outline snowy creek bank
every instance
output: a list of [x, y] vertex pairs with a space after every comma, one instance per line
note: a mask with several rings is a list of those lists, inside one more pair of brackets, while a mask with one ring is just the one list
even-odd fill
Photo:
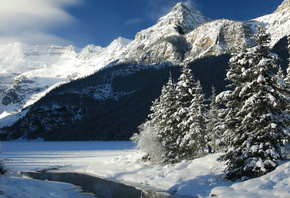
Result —
[[44, 170], [45, 171], [26, 172], [22, 172], [20, 176], [40, 180], [44, 180], [62, 182], [69, 183], [79, 187], [83, 190], [82, 194], [94, 195], [91, 197], [104, 198], [161, 198], [170, 198], [171, 196], [167, 193], [160, 192], [156, 192], [148, 190], [140, 189], [120, 183], [103, 179], [93, 176], [85, 174], [76, 173], [68, 172], [60, 172], [56, 171]]
[[[136, 187], [138, 189], [143, 189], [156, 192], [166, 192], [170, 194], [174, 197], [189, 197], [193, 198], [198, 197], [206, 198], [214, 196], [221, 198], [259, 198], [263, 197], [276, 198], [290, 198], [290, 161], [285, 161], [273, 171], [261, 177], [241, 182], [242, 181], [232, 182], [223, 180], [223, 171], [225, 168], [225, 163], [217, 160], [222, 153], [215, 153], [199, 158], [192, 160], [186, 160], [176, 164], [160, 165], [149, 164], [141, 161], [143, 153], [136, 149], [134, 144], [130, 141], [102, 142], [97, 141], [81, 142], [40, 142], [14, 141], [12, 142], [1, 142], [2, 146], [2, 153], [0, 153], [0, 160], [8, 171], [7, 176], [2, 176], [0, 180], [0, 198], [8, 198], [6, 197], [21, 198], [25, 197], [34, 198], [56, 198], [55, 194], [63, 198], [80, 198], [79, 194], [68, 189], [75, 189], [75, 185], [59, 182], [44, 181], [19, 177], [17, 178], [13, 177], [13, 173], [28, 172], [39, 172], [42, 170], [52, 170], [65, 173], [76, 173], [83, 174]], [[27, 196], [19, 196], [18, 194], [25, 195]]]

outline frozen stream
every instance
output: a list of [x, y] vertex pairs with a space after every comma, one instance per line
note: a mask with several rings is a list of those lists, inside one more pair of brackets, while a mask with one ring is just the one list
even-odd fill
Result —
[[223, 171], [226, 167], [224, 162], [217, 160], [220, 157], [221, 153], [210, 154], [203, 157], [192, 160], [185, 160], [179, 163], [174, 164], [162, 165], [145, 163], [140, 161], [143, 155], [139, 150], [134, 149], [134, 145], [131, 141], [107, 142], [100, 142], [96, 141], [84, 142], [17, 142], [0, 142], [2, 145], [2, 153], [0, 153], [0, 162], [3, 162], [9, 173], [6, 177], [1, 177], [0, 182], [0, 198], [6, 198], [8, 197], [19, 198], [27, 197], [32, 198], [53, 198], [57, 197], [68, 198], [79, 198], [74, 185], [64, 183], [43, 181], [18, 177], [14, 179], [13, 174], [17, 175], [21, 172], [39, 172], [43, 170], [53, 169], [59, 172], [88, 175], [95, 178], [99, 178], [124, 184], [128, 186], [133, 186], [144, 191], [162, 192], [166, 192], [175, 197], [203, 197], [236, 198], [249, 197], [253, 198], [268, 197], [275, 198], [290, 197], [290, 160], [282, 161], [280, 166], [273, 171], [261, 177], [241, 182], [242, 181], [233, 182], [223, 180]]
[[115, 182], [102, 179], [92, 176], [83, 174], [75, 173], [66, 173], [55, 171], [41, 171], [37, 172], [27, 172], [21, 173], [22, 176], [31, 178], [35, 179], [44, 180], [64, 182], [73, 184], [77, 186], [81, 187], [84, 193], [88, 193], [93, 196], [99, 198], [158, 198], [170, 198], [169, 194], [163, 193], [156, 193], [152, 191], [138, 189], [134, 187]]
[[[1, 142], [2, 146], [2, 153], [0, 153], [0, 162], [2, 161], [8, 169], [10, 174], [19, 175], [35, 179], [44, 180], [64, 182], [73, 184], [81, 187], [83, 191], [95, 194], [99, 198], [109, 198], [113, 197], [124, 198], [130, 197], [134, 198], [141, 197], [154, 197], [159, 198], [170, 197], [168, 193], [155, 193], [150, 187], [147, 189], [135, 188], [133, 182], [129, 185], [122, 184], [122, 181], [113, 182], [117, 180], [113, 175], [104, 174], [99, 174], [98, 171], [107, 172], [113, 167], [109, 165], [108, 166], [104, 166], [107, 162], [114, 161], [122, 156], [126, 156], [134, 148], [134, 144], [131, 142], [92, 142]], [[48, 171], [43, 171], [43, 170], [55, 169]], [[108, 180], [100, 178], [99, 177], [107, 178]], [[106, 170], [99, 170], [101, 169], [108, 169]]]

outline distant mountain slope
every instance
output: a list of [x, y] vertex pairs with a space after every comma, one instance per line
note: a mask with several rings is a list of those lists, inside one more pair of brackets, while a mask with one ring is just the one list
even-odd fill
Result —
[[[52, 45], [37, 45], [33, 46], [21, 43], [16, 43], [0, 46], [0, 102], [0, 117], [4, 117], [4, 115], [14, 114], [20, 111], [24, 108], [32, 104], [53, 88], [62, 84], [78, 78], [84, 77], [93, 73], [104, 66], [115, 60], [118, 56], [123, 47], [132, 41], [120, 37], [112, 42], [108, 47], [104, 48], [97, 46], [86, 46], [80, 53], [76, 53], [73, 46], [69, 46], [65, 47]], [[0, 127], [4, 125], [9, 123], [1, 122]]]
[[[13, 139], [21, 137], [31, 139], [42, 137], [46, 140], [126, 140], [135, 132], [137, 132], [137, 128], [146, 118], [153, 100], [159, 96], [161, 87], [167, 82], [170, 72], [176, 80], [180, 74], [180, 68], [177, 66], [171, 66], [167, 64], [149, 65], [142, 65], [123, 64], [105, 68], [98, 72], [88, 77], [74, 81], [59, 87], [51, 91], [32, 106], [26, 116], [18, 121], [9, 131], [8, 139]], [[205, 59], [201, 59], [192, 64], [191, 68], [195, 69], [195, 75], [200, 77], [200, 81], [208, 86], [204, 87], [209, 92], [212, 84], [219, 85], [218, 90], [224, 89], [225, 82], [219, 76], [212, 78], [212, 74], [224, 74], [229, 57], [228, 55], [216, 57], [210, 57]], [[220, 66], [216, 67], [217, 62]], [[204, 72], [209, 70], [212, 72]]]

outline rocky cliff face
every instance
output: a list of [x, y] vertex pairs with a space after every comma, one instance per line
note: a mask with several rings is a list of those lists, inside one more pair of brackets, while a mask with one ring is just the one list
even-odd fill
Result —
[[[281, 39], [289, 34], [290, 30], [290, 7], [286, 5], [289, 5], [289, 0], [285, 0], [274, 13], [257, 18], [249, 22], [252, 23], [254, 22], [255, 24], [258, 22], [264, 24], [266, 28], [267, 32], [269, 32], [271, 36], [271, 45], [273, 46]], [[254, 30], [255, 32], [255, 27]]]
[[239, 49], [244, 49], [251, 46], [256, 45], [252, 38], [253, 34], [252, 29], [246, 25], [242, 22], [223, 19], [219, 20], [210, 21], [201, 25], [189, 33], [185, 36], [187, 41], [191, 45], [191, 49], [186, 55], [186, 61], [190, 62], [198, 58], [210, 56], [215, 56], [235, 52]]
[[280, 6], [278, 7], [274, 13], [280, 12], [281, 11], [285, 9], [288, 9], [289, 11], [290, 7], [290, 0], [284, 0]]
[[257, 23], [263, 23], [266, 27], [267, 31], [272, 35], [272, 47], [290, 31], [290, 12], [287, 6], [289, 1], [286, 0], [279, 8], [276, 12], [253, 20], [243, 22], [224, 19], [216, 20], [211, 20], [195, 9], [189, 8], [184, 4], [180, 3], [175, 6], [170, 13], [159, 19], [157, 24], [136, 34], [135, 40], [126, 47], [123, 55], [119, 62], [132, 62], [154, 64], [165, 62], [169, 62], [177, 64], [183, 61], [189, 62], [202, 57], [225, 54], [235, 52], [239, 49], [243, 49], [255, 45], [253, 39], [253, 35], [256, 31]]
[[184, 3], [178, 3], [172, 10], [172, 11], [163, 17], [159, 19], [157, 24], [136, 34], [135, 40], [126, 47], [123, 54], [121, 62], [130, 61], [141, 63], [147, 63], [174, 62], [180, 62], [184, 53], [188, 51], [190, 47], [185, 38], [184, 35], [190, 32], [200, 25], [210, 20], [200, 12], [192, 8], [188, 8]]

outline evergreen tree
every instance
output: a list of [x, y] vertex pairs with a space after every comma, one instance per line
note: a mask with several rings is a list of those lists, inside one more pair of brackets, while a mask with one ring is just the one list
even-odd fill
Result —
[[[288, 63], [287, 74], [285, 78], [285, 81], [290, 88], [290, 58], [288, 58]], [[290, 56], [290, 33], [287, 38], [288, 42], [288, 53]]]
[[205, 121], [206, 107], [204, 103], [204, 95], [199, 81], [195, 82], [194, 78], [190, 69], [187, 65], [183, 65], [182, 69], [182, 73], [179, 78], [177, 84], [173, 83], [172, 77], [170, 77], [168, 82], [162, 89], [160, 97], [155, 100], [152, 105], [151, 108], [152, 113], [148, 115], [148, 120], [139, 127], [141, 133], [133, 135], [132, 139], [136, 142], [138, 147], [146, 153], [143, 159], [149, 160], [154, 163], [161, 163], [165, 164], [178, 162], [185, 159], [191, 159], [196, 155], [198, 151], [205, 146], [205, 131], [206, 126]]
[[[289, 91], [288, 92], [289, 94], [288, 95], [290, 98], [290, 57], [288, 59], [288, 67], [286, 71], [287, 73], [284, 79], [287, 87]], [[288, 54], [290, 55], [290, 33], [287, 38], [288, 42]], [[285, 111], [289, 114], [290, 114], [290, 102], [286, 107]], [[290, 134], [288, 137], [288, 144], [290, 141]], [[288, 123], [288, 126], [290, 126], [290, 123]]]
[[[290, 56], [290, 33], [287, 37], [288, 45], [288, 52]], [[289, 62], [290, 65], [290, 58], [288, 58]]]
[[[177, 110], [177, 95], [176, 84], [173, 83], [172, 77], [171, 77], [168, 82], [167, 84], [162, 91], [160, 98], [160, 102], [163, 106], [158, 107], [160, 112], [161, 117], [158, 122], [159, 129], [157, 133], [159, 140], [161, 143], [164, 150], [164, 151], [161, 157], [162, 159], [161, 163], [172, 163], [176, 161], [174, 160], [173, 160], [176, 156], [178, 152], [178, 148], [176, 144], [176, 139], [179, 137], [180, 133], [177, 128], [177, 122], [174, 116], [173, 117], [174, 114]], [[152, 114], [148, 116], [153, 120], [154, 114], [153, 116]]]
[[206, 127], [207, 132], [206, 133], [208, 137], [208, 141], [209, 146], [213, 147], [214, 152], [215, 151], [219, 150], [218, 147], [219, 144], [220, 146], [220, 142], [222, 137], [222, 131], [224, 130], [223, 125], [223, 119], [222, 121], [220, 110], [216, 101], [216, 92], [214, 87], [212, 87], [212, 94], [210, 98], [209, 113], [208, 111]]
[[205, 104], [205, 98], [200, 81], [198, 80], [195, 85], [193, 89], [193, 99], [191, 100], [191, 104], [189, 108], [189, 112], [186, 119], [185, 125], [189, 125], [189, 130], [185, 132], [182, 143], [181, 144], [182, 147], [191, 158], [195, 156], [199, 151], [203, 151], [204, 148], [206, 144], [206, 118], [207, 108]]
[[170, 119], [172, 119], [172, 115], [176, 110], [176, 90], [171, 75], [166, 85], [164, 85], [161, 91], [161, 95], [154, 101], [150, 109], [152, 113], [148, 115], [149, 120], [139, 126], [140, 133], [136, 134], [132, 137], [133, 141], [137, 142], [137, 146], [147, 154], [143, 158], [144, 160], [148, 160], [154, 163], [163, 163], [167, 157], [168, 150], [174, 150], [175, 147], [174, 144], [176, 142], [171, 140], [177, 135], [173, 132], [176, 132], [175, 127], [174, 121]]
[[178, 80], [177, 87], [177, 102], [176, 100], [177, 107], [177, 111], [173, 114], [173, 118], [177, 124], [177, 128], [178, 134], [175, 139], [178, 152], [174, 153], [174, 158], [170, 158], [172, 162], [176, 162], [180, 161], [184, 159], [193, 159], [197, 155], [199, 151], [203, 150], [205, 143], [205, 121], [206, 107], [204, 103], [204, 96], [200, 82], [195, 80], [191, 70], [187, 65], [183, 65], [182, 69], [182, 73]]
[[194, 88], [194, 93], [190, 108], [192, 113], [189, 116], [189, 120], [192, 120], [190, 127], [189, 135], [190, 134], [192, 134], [197, 143], [197, 147], [196, 149], [203, 152], [204, 149], [206, 144], [206, 119], [206, 115], [208, 112], [207, 105], [205, 104], [206, 100], [205, 97], [200, 81], [198, 80], [195, 87]]
[[281, 66], [278, 66], [277, 77], [284, 80], [286, 77], [284, 74], [284, 72]]
[[224, 156], [228, 161], [228, 165], [226, 169], [226, 179], [234, 180], [242, 178], [253, 178], [264, 174], [275, 169], [278, 164], [278, 160], [283, 158], [281, 150], [281, 140], [287, 136], [288, 130], [287, 123], [288, 117], [284, 111], [286, 104], [290, 102], [287, 93], [287, 88], [284, 82], [275, 75], [274, 71], [277, 70], [276, 57], [270, 53], [268, 45], [270, 37], [266, 34], [263, 26], [259, 26], [256, 38], [257, 46], [240, 53], [234, 54], [230, 60], [230, 68], [227, 73], [227, 80], [232, 81], [229, 87], [233, 89], [220, 93], [218, 99], [227, 107], [227, 114], [225, 118], [225, 122], [227, 126], [226, 134], [229, 139], [229, 145], [230, 147]]
[[184, 159], [186, 159], [190, 156], [192, 156], [193, 151], [188, 145], [184, 144], [185, 140], [184, 141], [185, 136], [190, 129], [190, 124], [188, 124], [188, 116], [190, 112], [190, 108], [193, 97], [193, 90], [195, 86], [195, 80], [191, 70], [188, 65], [184, 64], [182, 67], [182, 72], [178, 80], [176, 88], [177, 93], [176, 98], [177, 99], [176, 104], [177, 108], [176, 112], [172, 116], [175, 123], [177, 134], [172, 141], [175, 142], [174, 145], [175, 147], [174, 152], [168, 152], [168, 159], [170, 163], [178, 162]]

